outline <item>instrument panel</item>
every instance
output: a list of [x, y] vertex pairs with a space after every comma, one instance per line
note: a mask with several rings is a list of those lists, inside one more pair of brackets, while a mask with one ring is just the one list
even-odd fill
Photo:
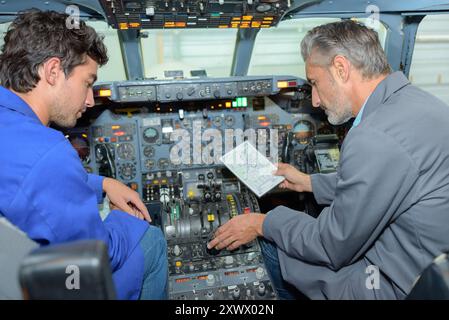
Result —
[[[154, 224], [163, 230], [168, 245], [169, 299], [214, 299], [253, 300], [277, 298], [266, 270], [262, 256], [259, 241], [254, 241], [231, 252], [208, 250], [206, 244], [213, 236], [216, 229], [237, 215], [262, 211], [259, 199], [222, 165], [219, 158], [247, 139], [273, 162], [287, 162], [307, 173], [336, 171], [339, 158], [339, 144], [346, 129], [333, 127], [311, 107], [305, 81], [292, 77], [240, 77], [232, 78], [167, 81], [130, 81], [101, 84], [94, 88], [97, 104], [105, 109], [96, 117], [91, 117], [88, 127], [73, 129], [67, 136], [79, 154], [87, 171], [118, 179], [138, 192], [148, 208]], [[263, 198], [269, 198], [286, 190], [274, 189]], [[301, 94], [302, 99], [298, 105], [297, 93]]]

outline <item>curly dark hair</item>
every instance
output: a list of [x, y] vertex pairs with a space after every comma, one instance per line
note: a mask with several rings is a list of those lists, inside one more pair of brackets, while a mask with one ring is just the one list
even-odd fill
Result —
[[38, 72], [40, 66], [52, 57], [60, 58], [63, 70], [67, 78], [76, 66], [83, 64], [88, 56], [102, 66], [108, 62], [107, 50], [103, 42], [103, 36], [99, 36], [93, 28], [86, 25], [84, 21], [79, 21], [79, 28], [67, 28], [66, 23], [71, 16], [53, 11], [42, 11], [35, 9], [21, 13], [11, 24], [6, 34], [0, 57], [0, 82], [4, 87], [12, 89], [17, 92], [24, 93], [31, 91], [40, 80]]

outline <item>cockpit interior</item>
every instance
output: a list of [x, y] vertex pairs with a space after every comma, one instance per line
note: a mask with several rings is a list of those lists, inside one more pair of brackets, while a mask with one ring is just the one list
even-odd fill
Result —
[[[169, 272], [168, 293], [169, 300], [274, 300], [278, 299], [266, 270], [259, 243], [255, 240], [232, 251], [209, 249], [205, 246], [217, 228], [236, 216], [253, 212], [266, 213], [281, 204], [317, 218], [322, 208], [311, 194], [294, 192], [276, 187], [260, 197], [221, 162], [219, 158], [247, 139], [274, 164], [280, 162], [287, 163], [307, 174], [336, 172], [339, 166], [340, 148], [352, 125], [353, 119], [342, 125], [330, 125], [324, 111], [312, 105], [311, 86], [306, 77], [299, 44], [307, 31], [320, 24], [347, 19], [359, 21], [376, 30], [393, 71], [401, 71], [415, 84], [449, 102], [449, 59], [447, 55], [449, 18], [449, 4], [445, 1], [363, 1], [357, 0], [335, 1], [311, 0], [82, 0], [14, 1], [6, 0], [0, 2], [0, 28], [3, 33], [19, 12], [32, 8], [65, 12], [73, 18], [72, 24], [81, 19], [104, 35], [110, 62], [98, 70], [98, 79], [93, 88], [95, 107], [87, 109], [74, 128], [55, 128], [63, 133], [77, 152], [86, 172], [117, 179], [137, 192], [148, 209], [154, 225], [160, 228], [166, 240]], [[107, 200], [98, 209], [103, 218], [108, 215], [109, 208]]]

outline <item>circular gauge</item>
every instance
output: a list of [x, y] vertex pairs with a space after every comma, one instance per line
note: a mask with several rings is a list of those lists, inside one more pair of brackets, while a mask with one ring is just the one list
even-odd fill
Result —
[[150, 158], [152, 158], [153, 157], [155, 153], [155, 149], [154, 148], [150, 146], [146, 146], [143, 151], [145, 157]]
[[155, 161], [152, 159], [147, 159], [145, 162], [145, 168], [148, 170], [154, 169], [153, 168], [155, 164]]
[[168, 159], [166, 158], [160, 158], [158, 161], [158, 167], [161, 169], [165, 169], [169, 167], [169, 163], [170, 164]]
[[229, 115], [225, 117], [225, 122], [226, 126], [231, 127], [234, 125], [235, 120], [233, 116], [231, 115]]
[[143, 133], [143, 139], [148, 143], [152, 143], [156, 142], [159, 136], [158, 130], [157, 129], [152, 127], [149, 127], [145, 129]]
[[271, 4], [266, 3], [262, 3], [258, 5], [257, 4], [256, 10], [261, 13], [267, 12], [267, 11], [271, 10], [272, 7]]
[[216, 116], [213, 120], [213, 122], [214, 126], [219, 127], [221, 127], [222, 121], [221, 117], [220, 116]]
[[134, 146], [130, 143], [121, 143], [117, 148], [117, 154], [120, 159], [125, 160], [133, 160], [134, 158], [135, 151]]
[[299, 120], [294, 126], [293, 131], [295, 139], [300, 143], [303, 144], [307, 143], [310, 138], [314, 135], [314, 128], [313, 124], [309, 121], [305, 120]]
[[133, 179], [136, 175], [136, 168], [133, 164], [129, 163], [124, 163], [126, 164], [122, 164], [119, 169], [119, 174], [122, 179], [127, 180]]

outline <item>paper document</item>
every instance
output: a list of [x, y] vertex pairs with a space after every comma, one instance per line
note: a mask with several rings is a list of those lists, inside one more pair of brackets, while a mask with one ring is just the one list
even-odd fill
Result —
[[284, 176], [276, 176], [272, 173], [277, 170], [276, 166], [272, 163], [252, 145], [249, 141], [245, 141], [229, 152], [220, 158], [220, 161], [240, 180], [252, 191], [259, 197], [265, 194], [284, 180]]

